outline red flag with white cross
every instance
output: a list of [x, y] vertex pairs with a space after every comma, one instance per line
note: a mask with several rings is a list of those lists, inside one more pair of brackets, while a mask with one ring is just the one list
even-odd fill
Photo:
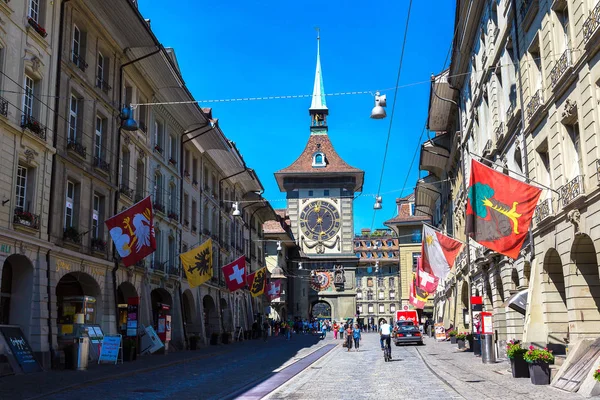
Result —
[[435, 292], [437, 288], [439, 282], [439, 278], [431, 273], [423, 269], [422, 257], [419, 257], [417, 261], [416, 280], [416, 284], [418, 288], [430, 294]]
[[277, 279], [270, 282], [267, 286], [267, 297], [268, 295], [270, 301], [272, 301], [275, 299], [280, 297], [281, 289], [281, 280]]
[[229, 290], [233, 292], [246, 286], [246, 275], [245, 258], [246, 257], [242, 256], [231, 263], [224, 266], [222, 268], [225, 279], [225, 282]]

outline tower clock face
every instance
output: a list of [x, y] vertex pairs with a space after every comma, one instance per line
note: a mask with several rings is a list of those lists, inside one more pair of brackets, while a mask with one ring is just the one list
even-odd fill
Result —
[[334, 205], [326, 201], [316, 200], [307, 204], [303, 209], [300, 215], [300, 227], [303, 234], [308, 238], [312, 240], [325, 241], [329, 240], [335, 236], [340, 230], [340, 216], [339, 212]]

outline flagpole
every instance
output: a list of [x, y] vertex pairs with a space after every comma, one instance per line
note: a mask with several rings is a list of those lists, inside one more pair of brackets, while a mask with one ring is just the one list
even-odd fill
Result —
[[526, 179], [529, 182], [525, 182], [527, 183], [531, 182], [541, 187], [551, 191], [559, 195], [561, 194], [556, 190], [548, 186], [538, 182], [531, 179], [527, 176], [523, 174], [507, 168], [506, 166], [497, 163], [489, 159], [477, 154], [470, 151], [467, 152], [472, 156], [478, 157], [496, 166], [500, 167], [521, 177]]

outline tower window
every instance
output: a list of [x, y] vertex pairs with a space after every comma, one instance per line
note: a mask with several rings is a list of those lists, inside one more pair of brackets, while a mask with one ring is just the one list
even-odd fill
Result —
[[329, 196], [330, 195], [330, 191], [326, 189], [325, 191], [324, 189], [324, 196]]
[[316, 152], [313, 156], [313, 161], [312, 166], [315, 167], [324, 167], [326, 166], [326, 162], [324, 153], [320, 152]]
[[308, 191], [308, 196], [311, 197], [314, 195], [314, 192], [311, 190]]

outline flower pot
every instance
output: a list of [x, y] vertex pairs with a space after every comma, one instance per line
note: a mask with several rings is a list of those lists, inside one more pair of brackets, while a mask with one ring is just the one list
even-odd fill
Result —
[[530, 376], [529, 366], [527, 362], [520, 356], [510, 359], [511, 363], [511, 367], [512, 373], [513, 378], [529, 378]]
[[481, 355], [481, 339], [478, 337], [476, 337], [473, 342], [473, 351], [474, 355], [479, 356]]
[[529, 363], [529, 371], [531, 382], [535, 385], [550, 385], [550, 368], [548, 363], [536, 361]]
[[457, 338], [455, 336], [451, 336], [450, 339], [451, 344], [457, 344]]
[[466, 347], [466, 343], [464, 339], [457, 339], [458, 349], [465, 349]]
[[469, 346], [468, 351], [473, 352], [474, 346], [474, 339], [470, 339], [468, 340]]

